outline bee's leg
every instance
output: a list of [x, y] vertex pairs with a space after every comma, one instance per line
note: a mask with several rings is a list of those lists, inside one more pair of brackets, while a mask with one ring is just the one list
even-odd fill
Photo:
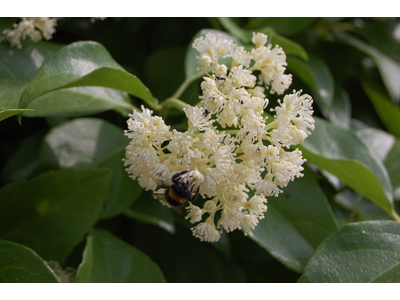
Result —
[[192, 195], [188, 200], [191, 202], [195, 201], [197, 199], [199, 190], [200, 187], [198, 187], [195, 193], [192, 193]]

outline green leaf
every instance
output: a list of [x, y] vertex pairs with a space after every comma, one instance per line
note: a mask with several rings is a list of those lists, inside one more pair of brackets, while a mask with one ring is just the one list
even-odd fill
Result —
[[[133, 107], [129, 96], [124, 92], [112, 89], [100, 87], [77, 87], [51, 92], [37, 99], [28, 105], [28, 109], [34, 110], [23, 114], [29, 117], [56, 115], [77, 116], [101, 112], [107, 110], [114, 109], [125, 116], [132, 111]], [[45, 60], [62, 48], [62, 45], [44, 42], [40, 42], [36, 44], [25, 42], [23, 48], [19, 50], [0, 44], [0, 108], [10, 109], [17, 109], [20, 99], [22, 93]]]
[[306, 62], [295, 57], [287, 57], [288, 69], [289, 71], [294, 73], [296, 77], [298, 77], [310, 88], [312, 96], [315, 100], [325, 117], [329, 117], [332, 109], [334, 98], [334, 89], [335, 87], [333, 77], [328, 67], [322, 59], [311, 55], [309, 61]]
[[[78, 116], [102, 112], [108, 110], [114, 109], [126, 116], [132, 112], [133, 107], [130, 103], [130, 98], [126, 93], [112, 89], [97, 87], [76, 87], [52, 92], [41, 97], [27, 106], [25, 115], [29, 117], [39, 117], [56, 115], [61, 116]], [[0, 78], [0, 104], [9, 111], [16, 111], [14, 114], [21, 113], [21, 110], [15, 109], [18, 105], [20, 97], [28, 82], [6, 78]]]
[[[199, 67], [198, 61], [196, 57], [200, 54], [196, 49], [192, 47], [192, 45], [195, 39], [201, 36], [205, 36], [207, 33], [216, 34], [220, 34], [224, 39], [233, 40], [234, 44], [241, 45], [238, 39], [222, 31], [211, 29], [204, 29], [195, 34], [188, 46], [185, 59], [185, 70], [186, 78], [199, 78], [205, 74], [205, 70], [197, 70]], [[226, 60], [221, 59], [221, 63], [226, 64]]]
[[73, 87], [92, 86], [97, 86], [116, 89], [124, 91], [143, 100], [150, 106], [154, 106], [153, 99], [150, 92], [137, 77], [127, 72], [117, 63], [112, 58], [105, 48], [100, 44], [96, 42], [76, 42], [64, 47], [55, 54], [43, 64], [22, 94], [18, 108], [24, 108], [37, 98], [52, 91]]
[[29, 181], [24, 181], [7, 185], [0, 190], [0, 238], [21, 243], [31, 248], [44, 259], [57, 261], [62, 264], [65, 258], [82, 239], [97, 220], [103, 203], [107, 197], [111, 176], [111, 171], [98, 169], [85, 171], [73, 170], [51, 171]]
[[0, 240], [0, 283], [59, 283], [60, 281], [48, 265], [31, 249], [19, 244], [7, 241]]
[[301, 58], [306, 61], [308, 61], [309, 57], [307, 53], [301, 45], [284, 37], [277, 34], [277, 33], [274, 32], [270, 34], [271, 37], [270, 42], [273, 46], [278, 45], [283, 49], [286, 55], [290, 55], [297, 56]]
[[124, 164], [121, 159], [125, 156], [125, 149], [128, 144], [128, 140], [124, 135], [123, 130], [116, 126], [103, 120], [87, 118], [81, 118], [66, 122], [50, 131], [45, 138], [41, 153], [37, 172], [51, 169], [70, 168], [87, 169], [97, 167], [111, 168], [113, 172], [110, 191], [101, 214], [101, 218], [109, 218], [119, 214], [129, 207], [140, 194], [142, 190], [137, 181], [130, 178], [125, 170]]
[[318, 18], [312, 17], [278, 17], [280, 18], [274, 17], [258, 18], [252, 17], [249, 21], [248, 27], [253, 29], [253, 31], [259, 31], [259, 28], [269, 27], [273, 27], [280, 35], [287, 36], [293, 35], [299, 33], [303, 31], [312, 25]]
[[9, 157], [1, 171], [1, 181], [7, 183], [15, 182], [27, 179], [32, 173], [38, 164], [40, 146], [44, 135], [44, 131], [38, 131], [31, 135], [21, 142], [20, 146], [16, 149], [11, 157]]
[[394, 192], [396, 198], [399, 200], [398, 197], [399, 198], [397, 194], [400, 187], [400, 162], [399, 158], [400, 156], [400, 139], [396, 138], [392, 147], [388, 153], [384, 161], [384, 165], [385, 165], [390, 177]]
[[400, 155], [400, 140], [392, 135], [384, 131], [373, 128], [363, 128], [356, 131], [357, 136], [359, 137], [370, 150], [373, 155], [383, 162], [385, 166], [389, 176], [394, 193], [394, 197], [398, 198], [396, 189], [400, 189], [400, 162], [398, 158]]
[[4, 109], [3, 111], [0, 107], [0, 121], [1, 121], [12, 116], [20, 114], [26, 112], [31, 112], [35, 110], [30, 109]]
[[145, 253], [117, 238], [107, 231], [100, 229], [93, 229], [87, 237], [87, 243], [83, 255], [83, 259], [78, 269], [74, 282], [97, 283], [154, 283], [165, 282], [165, 279], [160, 269]]
[[356, 195], [351, 189], [347, 189], [335, 195], [334, 198], [335, 202], [339, 204], [344, 208], [350, 211], [349, 219], [347, 219], [347, 223], [356, 221], [379, 220], [391, 220], [390, 216], [378, 206], [361, 195]]
[[400, 103], [400, 87], [399, 83], [400, 77], [400, 63], [374, 47], [363, 42], [355, 38], [350, 35], [343, 32], [338, 32], [337, 35], [340, 41], [351, 45], [370, 56], [374, 60], [381, 75], [384, 83], [393, 101]]
[[157, 200], [152, 197], [150, 193], [142, 193], [142, 196], [128, 209], [124, 211], [125, 215], [140, 222], [151, 224], [158, 226], [173, 234], [175, 233], [175, 225], [174, 220], [171, 209], [163, 205]]
[[300, 277], [299, 282], [325, 282], [329, 283], [348, 282], [364, 283], [369, 282], [400, 282], [400, 224], [392, 221], [366, 221], [368, 222], [353, 223], [345, 226], [340, 229], [323, 242], [309, 262], [302, 276]]
[[337, 230], [338, 226], [332, 212], [327, 200], [314, 178], [313, 174], [306, 168], [304, 172], [304, 177], [296, 179], [287, 186], [278, 198], [268, 198], [268, 210], [265, 215], [265, 217], [249, 235], [254, 240], [274, 257], [288, 268], [301, 273], [305, 266], [308, 260], [313, 254], [318, 245], [328, 236]]
[[225, 282], [244, 282], [243, 272], [235, 261], [227, 258], [214, 248], [215, 243], [207, 243], [193, 237], [191, 232], [188, 228], [181, 226], [176, 226], [176, 232], [173, 236], [160, 228], [141, 223], [137, 223], [132, 234], [134, 237], [135, 246], [149, 255], [161, 268], [168, 282], [192, 283], [195, 282], [214, 282], [218, 283]]
[[252, 38], [252, 33], [251, 31], [247, 31], [239, 27], [231, 18], [225, 17], [220, 17], [218, 18], [224, 28], [233, 36], [237, 38], [242, 42], [246, 44], [250, 43]]
[[0, 43], [0, 78], [6, 78], [28, 82], [34, 77], [41, 65], [55, 53], [61, 49], [63, 45], [59, 44], [42, 41], [35, 44], [28, 39], [23, 42], [22, 49], [13, 48], [6, 44]]
[[371, 80], [362, 80], [362, 86], [365, 92], [369, 98], [381, 120], [389, 132], [398, 137], [400, 137], [400, 109], [398, 104], [394, 103], [387, 94], [387, 93], [380, 88], [376, 83]]
[[365, 145], [370, 151], [373, 156], [383, 162], [389, 152], [392, 148], [395, 142], [395, 137], [392, 135], [382, 130], [377, 129], [368, 127], [364, 128], [360, 128], [355, 131], [356, 135], [363, 141]]
[[347, 130], [316, 117], [315, 118], [315, 129], [311, 135], [303, 142], [300, 147], [303, 152], [303, 156], [310, 162], [338, 177], [342, 181], [352, 188], [356, 190], [378, 205], [383, 209], [390, 214], [394, 213], [393, 208], [392, 188], [387, 172], [381, 161], [373, 157], [370, 151], [358, 137], [351, 131]]
[[329, 119], [335, 124], [341, 127], [346, 128], [350, 128], [351, 118], [351, 105], [349, 97], [346, 91], [342, 88], [340, 84], [336, 82], [335, 85], [335, 89], [332, 107], [329, 115]]

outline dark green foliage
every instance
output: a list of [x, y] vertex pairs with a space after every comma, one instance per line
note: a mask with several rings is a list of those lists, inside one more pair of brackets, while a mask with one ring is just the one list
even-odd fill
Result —
[[[61, 282], [45, 261], [59, 262], [62, 269], [73, 267], [77, 272], [73, 282], [400, 282], [400, 223], [399, 211], [400, 189], [400, 47], [393, 31], [400, 26], [399, 18], [109, 18], [91, 23], [89, 18], [64, 18], [58, 21], [57, 32], [51, 41], [31, 42], [27, 37], [21, 49], [11, 48], [0, 36], [0, 282]], [[201, 77], [206, 73], [198, 69], [197, 51], [191, 47], [194, 39], [209, 32], [220, 33], [246, 48], [250, 45], [253, 31], [268, 34], [270, 44], [281, 46], [287, 55], [287, 73], [294, 74], [291, 89], [301, 90], [314, 98], [315, 130], [299, 147], [307, 161], [303, 177], [290, 182], [278, 198], [268, 198], [268, 210], [254, 231], [246, 236], [240, 231], [222, 234], [221, 240], [213, 244], [202, 242], [192, 236], [190, 229], [193, 225], [181, 215], [162, 205], [127, 175], [123, 161], [128, 140], [123, 134], [128, 114], [143, 105], [164, 118], [173, 129], [186, 130], [187, 122], [182, 109], [186, 103], [193, 105], [199, 102]], [[0, 18], [0, 31], [11, 27], [18, 18]], [[284, 96], [268, 95], [271, 108]]]

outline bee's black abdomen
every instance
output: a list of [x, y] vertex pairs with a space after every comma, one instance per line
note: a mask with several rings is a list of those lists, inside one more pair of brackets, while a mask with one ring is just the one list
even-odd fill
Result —
[[166, 201], [172, 206], [177, 207], [177, 206], [181, 206], [183, 204], [181, 204], [168, 195], [168, 193], [166, 193], [165, 196]]

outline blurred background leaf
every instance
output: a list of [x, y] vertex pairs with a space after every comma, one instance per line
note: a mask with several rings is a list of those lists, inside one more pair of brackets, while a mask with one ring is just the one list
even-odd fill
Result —
[[325, 196], [319, 188], [317, 182], [314, 180], [312, 172], [306, 169], [304, 172], [305, 176], [289, 183], [282, 194], [275, 198], [270, 198], [268, 202], [268, 217], [262, 219], [254, 231], [249, 234], [249, 237], [253, 239], [269, 252], [273, 256], [287, 267], [301, 274], [308, 260], [313, 254], [315, 250], [324, 239], [337, 230], [338, 226]]
[[81, 264], [78, 269], [74, 282], [99, 283], [156, 283], [165, 282], [165, 279], [161, 271], [155, 263], [144, 253], [132, 246], [115, 237], [110, 233], [101, 229], [93, 229], [87, 237], [87, 243], [83, 255], [83, 259]]
[[104, 204], [101, 214], [101, 218], [109, 218], [118, 215], [131, 205], [138, 197], [142, 190], [136, 180], [134, 181], [127, 176], [122, 158], [125, 154], [125, 149], [128, 144], [128, 139], [123, 135], [123, 131], [116, 126], [105, 121], [97, 119], [83, 118], [79, 118], [65, 123], [52, 129], [46, 136], [40, 154], [39, 162], [35, 172], [40, 173], [48, 170], [67, 169], [71, 168], [76, 169], [105, 168], [109, 168], [113, 171], [111, 183], [110, 192]]
[[102, 205], [107, 197], [111, 178], [111, 171], [106, 169], [95, 169], [86, 171], [74, 170], [50, 171], [29, 181], [23, 181], [7, 185], [0, 190], [0, 238], [20, 243], [27, 246], [39, 254], [43, 259], [57, 261], [62, 265], [66, 257], [81, 240], [98, 219]]

